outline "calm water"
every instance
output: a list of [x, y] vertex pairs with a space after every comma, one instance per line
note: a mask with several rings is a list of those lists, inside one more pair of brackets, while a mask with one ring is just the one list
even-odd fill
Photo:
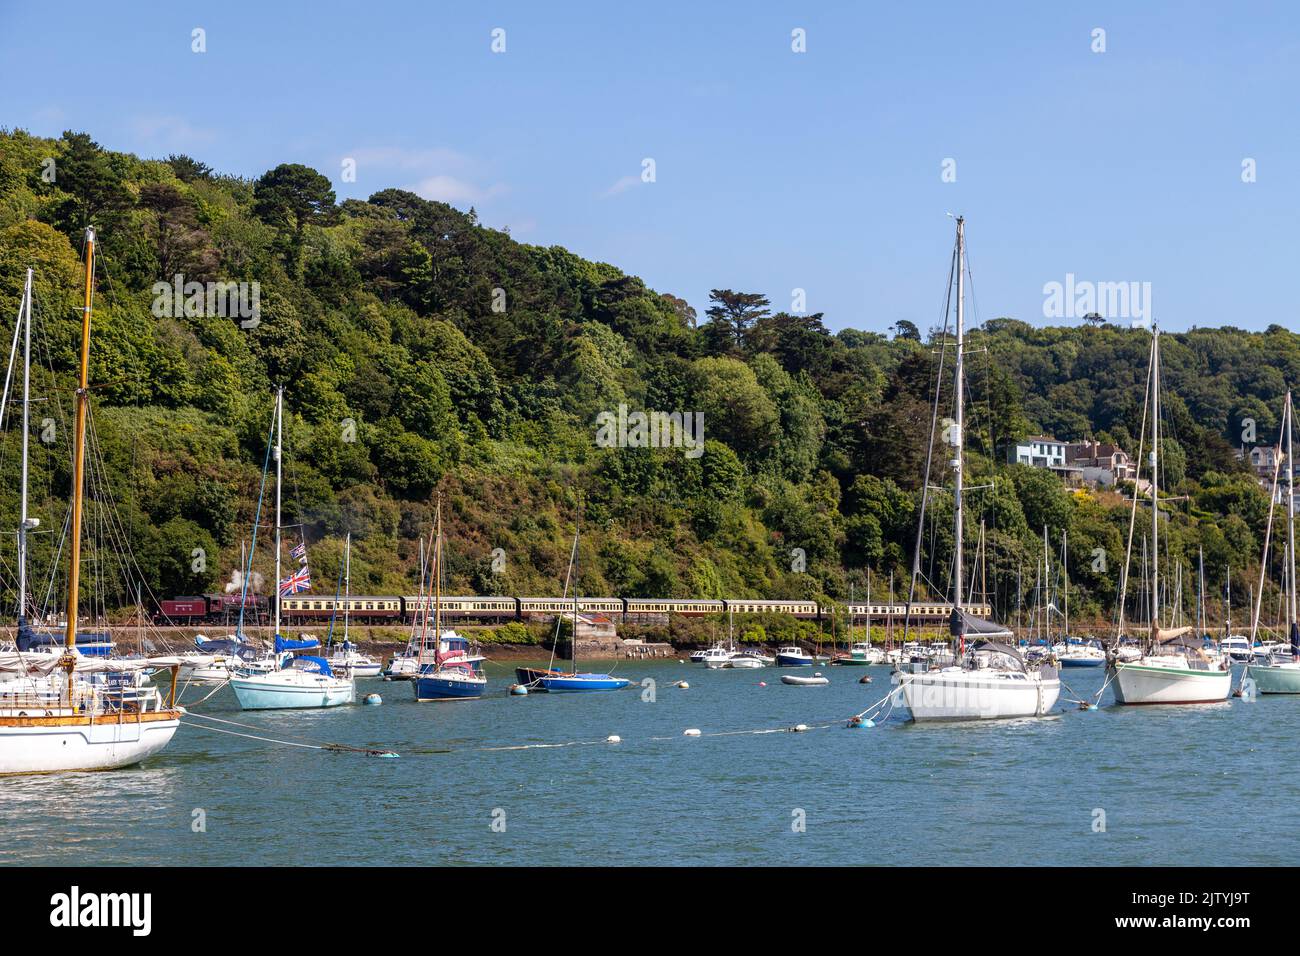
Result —
[[[1268, 697], [1193, 708], [1115, 708], [995, 725], [912, 726], [896, 718], [873, 729], [846, 730], [842, 720], [888, 693], [888, 669], [871, 667], [872, 685], [857, 683], [865, 668], [823, 668], [831, 686], [805, 688], [780, 685], [778, 671], [710, 671], [693, 664], [623, 662], [618, 674], [657, 680], [657, 700], [643, 703], [641, 687], [608, 694], [507, 696], [513, 667], [491, 666], [489, 696], [477, 702], [415, 705], [409, 685], [362, 681], [360, 691], [382, 693], [383, 706], [253, 714], [240, 712], [228, 687], [200, 708], [203, 712], [256, 725], [272, 736], [284, 734], [398, 750], [398, 760], [271, 745], [182, 726], [169, 748], [141, 767], [114, 772], [0, 780], [0, 862], [7, 864], [824, 864], [1296, 864], [1300, 848], [1293, 840], [1259, 840], [1261, 823], [1288, 819], [1300, 796], [1295, 728], [1300, 699]], [[682, 737], [685, 728], [714, 732], [781, 729], [798, 723], [834, 725], [809, 732]], [[1064, 676], [1079, 693], [1100, 687], [1101, 669], [1074, 669]], [[480, 748], [574, 742], [574, 746], [491, 751]], [[1106, 813], [1106, 833], [1092, 832], [1095, 807]], [[206, 832], [192, 832], [195, 809], [206, 813]], [[793, 831], [796, 810], [806, 815], [806, 832]], [[505, 820], [505, 832], [493, 832], [494, 812]], [[666, 686], [684, 676], [688, 691]]]

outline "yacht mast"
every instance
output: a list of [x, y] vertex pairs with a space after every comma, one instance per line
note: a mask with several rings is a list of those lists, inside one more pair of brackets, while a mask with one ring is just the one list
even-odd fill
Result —
[[578, 617], [579, 613], [579, 555], [581, 504], [579, 498], [578, 512], [575, 516], [575, 535], [573, 555], [573, 602], [574, 614], [571, 655], [573, 666], [573, 675], [577, 674]]
[[350, 531], [346, 535], [345, 548], [344, 569], [345, 589], [344, 614], [343, 618], [344, 628], [344, 639], [345, 645], [348, 641], [348, 636], [350, 597]]
[[20, 506], [20, 519], [18, 533], [18, 598], [17, 621], [20, 628], [25, 622], [27, 586], [28, 532], [33, 525], [28, 517], [29, 453], [29, 405], [32, 285], [33, 270], [29, 267], [26, 272], [24, 299], [25, 308], [24, 325], [24, 366], [22, 416]]
[[[1287, 392], [1287, 593], [1287, 639], [1291, 641], [1291, 657], [1300, 657], [1300, 627], [1296, 623], [1296, 478], [1295, 447], [1291, 447], [1294, 428], [1295, 407], [1291, 401], [1291, 393]], [[26, 432], [22, 439], [26, 441]]]
[[954, 471], [954, 533], [953, 608], [951, 632], [958, 640], [957, 654], [964, 654], [964, 640], [965, 622], [962, 614], [963, 566], [963, 483], [964, 405], [963, 386], [964, 362], [964, 217], [957, 216], [956, 351], [954, 366], [954, 411], [953, 440], [955, 452], [952, 464]]
[[275, 412], [276, 433], [273, 454], [276, 465], [275, 500], [275, 525], [274, 546], [275, 558], [274, 569], [275, 591], [273, 617], [273, 636], [278, 638], [280, 631], [281, 603], [280, 591], [281, 571], [281, 491], [282, 465], [282, 438], [283, 386], [277, 388]]
[[72, 508], [70, 530], [70, 553], [69, 582], [67, 603], [64, 666], [69, 676], [69, 694], [72, 686], [71, 674], [75, 664], [73, 653], [76, 641], [81, 553], [81, 542], [85, 455], [85, 436], [88, 407], [88, 370], [91, 326], [95, 239], [94, 228], [89, 226], [86, 230], [85, 279], [79, 378], [76, 400], [73, 469]]
[[1158, 327], [1153, 325], [1152, 392], [1152, 442], [1150, 454], [1152, 523], [1150, 621], [1152, 641], [1158, 640], [1160, 614], [1159, 599], [1159, 570], [1158, 451], [1160, 438], [1159, 353]]
[[441, 665], [441, 637], [442, 633], [441, 616], [441, 587], [443, 550], [442, 537], [441, 495], [439, 491], [436, 518], [436, 526], [434, 576], [435, 602], [434, 608], [435, 652], [435, 666]]

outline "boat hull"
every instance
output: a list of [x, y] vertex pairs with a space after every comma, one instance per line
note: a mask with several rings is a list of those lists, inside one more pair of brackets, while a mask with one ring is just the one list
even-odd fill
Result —
[[1227, 700], [1231, 685], [1231, 673], [1227, 671], [1205, 671], [1147, 665], [1137, 663], [1117, 662], [1109, 668], [1115, 703], [1126, 705], [1179, 704], [1212, 703]]
[[1091, 658], [1076, 658], [1062, 657], [1058, 659], [1062, 667], [1096, 667], [1105, 665], [1105, 657]]
[[423, 675], [412, 679], [414, 690], [415, 700], [419, 702], [472, 699], [482, 697], [486, 686], [486, 679], [447, 675]]
[[630, 684], [629, 680], [608, 675], [584, 674], [569, 674], [556, 676], [543, 676], [538, 679], [538, 686], [549, 693], [560, 693], [610, 691], [622, 689]]
[[1262, 666], [1254, 665], [1248, 668], [1248, 676], [1255, 682], [1257, 691], [1262, 694], [1300, 694], [1300, 666]]
[[797, 657], [789, 655], [778, 654], [776, 658], [776, 665], [782, 667], [799, 667], [810, 666], [814, 663], [811, 657]]
[[90, 717], [81, 715], [18, 717], [0, 717], [0, 775], [77, 771], [110, 770], [139, 763], [161, 750], [170, 742], [178, 727], [182, 710], [164, 710], [136, 715]]
[[995, 672], [940, 670], [898, 674], [899, 691], [915, 722], [1009, 719], [1044, 716], [1055, 705], [1060, 693], [1059, 677], [1025, 677], [1003, 676]]
[[317, 709], [354, 703], [355, 691], [351, 681], [328, 679], [319, 682], [303, 683], [269, 680], [264, 677], [232, 678], [230, 682], [242, 709], [249, 710], [274, 709]]

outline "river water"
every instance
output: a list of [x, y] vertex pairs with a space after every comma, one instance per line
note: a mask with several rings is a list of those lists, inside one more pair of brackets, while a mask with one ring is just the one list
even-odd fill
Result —
[[[1299, 748], [1293, 735], [1300, 699], [1272, 697], [1196, 707], [1118, 708], [1106, 690], [1101, 709], [1084, 713], [1063, 702], [1049, 719], [962, 725], [913, 725], [896, 714], [874, 728], [848, 730], [843, 720], [889, 693], [888, 668], [823, 668], [829, 687], [781, 685], [780, 670], [710, 671], [697, 664], [661, 662], [618, 663], [615, 671], [635, 682], [625, 692], [509, 697], [512, 666], [489, 665], [489, 694], [478, 701], [415, 704], [409, 684], [360, 681], [358, 696], [378, 691], [384, 704], [289, 712], [242, 713], [227, 687], [196, 709], [253, 726], [232, 731], [396, 750], [397, 760], [279, 745], [182, 726], [169, 747], [139, 767], [111, 772], [0, 779], [0, 861], [6, 864], [437, 865], [500, 864], [804, 865], [837, 864], [1255, 865], [1300, 863], [1300, 845], [1288, 839], [1259, 839], [1260, 833], [1288, 819], [1300, 799]], [[1080, 697], [1102, 686], [1101, 669], [1066, 670], [1065, 679]], [[802, 722], [806, 734], [783, 730]]]

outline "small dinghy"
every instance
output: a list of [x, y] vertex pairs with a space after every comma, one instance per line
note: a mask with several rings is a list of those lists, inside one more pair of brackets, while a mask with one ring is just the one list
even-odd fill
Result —
[[829, 684], [828, 678], [820, 675], [810, 676], [788, 675], [781, 675], [782, 682], [789, 685], [802, 686], [816, 686]]

